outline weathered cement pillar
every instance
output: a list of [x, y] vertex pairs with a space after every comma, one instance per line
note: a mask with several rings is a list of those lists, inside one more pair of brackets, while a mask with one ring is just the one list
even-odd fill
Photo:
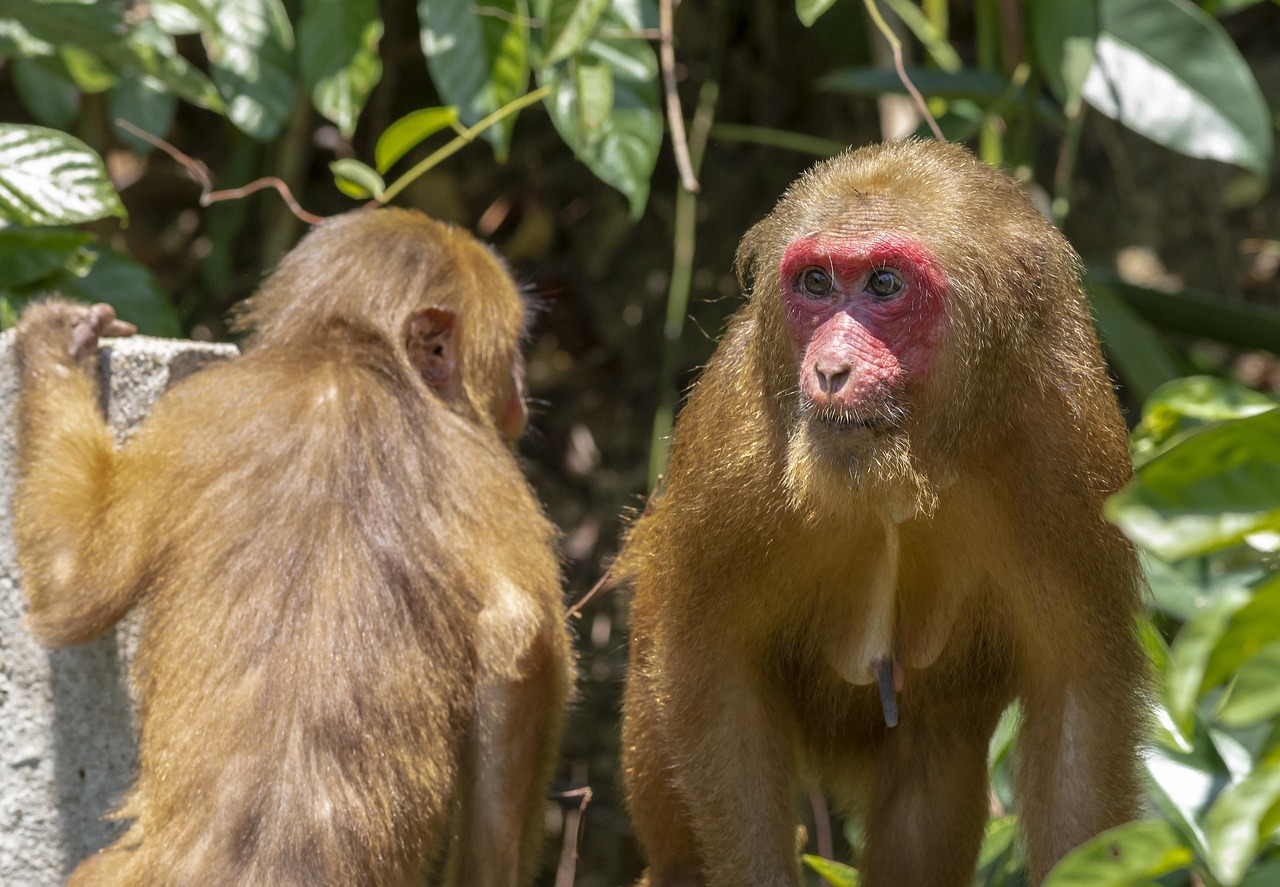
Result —
[[[136, 754], [127, 672], [136, 620], [132, 617], [94, 643], [58, 651], [44, 650], [20, 623], [25, 608], [20, 591], [11, 532], [17, 378], [12, 349], [13, 332], [0, 336], [0, 885], [7, 887], [50, 887], [61, 884], [76, 862], [109, 842], [123, 830], [123, 824], [103, 819], [132, 780]], [[110, 424], [121, 439], [143, 420], [156, 400], [170, 385], [212, 361], [234, 356], [234, 346], [136, 337], [116, 340], [103, 350], [102, 379]]]

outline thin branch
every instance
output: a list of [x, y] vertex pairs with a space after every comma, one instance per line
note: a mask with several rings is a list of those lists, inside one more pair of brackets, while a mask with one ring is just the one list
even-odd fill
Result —
[[700, 187], [690, 157], [682, 110], [676, 85], [675, 58], [673, 43], [674, 13], [674, 0], [659, 0], [660, 59], [668, 117], [676, 162], [684, 189], [692, 193], [700, 192]]
[[876, 27], [891, 47], [896, 71], [902, 83], [917, 104], [918, 108], [937, 140], [945, 142], [946, 140], [936, 120], [930, 112], [924, 99], [905, 71], [901, 42], [881, 15], [875, 0], [864, 0], [864, 4]]
[[[576, 874], [576, 866], [579, 859], [585, 811], [593, 796], [590, 785], [556, 794], [557, 797], [564, 798], [580, 797], [579, 807], [566, 816], [561, 855], [556, 874], [555, 887], [572, 887]], [[571, 832], [573, 837], [571, 844], [570, 839]]]
[[170, 143], [143, 130], [124, 119], [116, 118], [115, 123], [123, 129], [165, 153], [182, 166], [201, 187], [199, 202], [201, 206], [208, 206], [214, 203], [242, 198], [265, 188], [274, 188], [294, 215], [308, 224], [315, 225], [323, 221], [325, 217], [315, 215], [303, 209], [294, 197], [288, 185], [279, 177], [262, 177], [236, 189], [213, 190], [213, 180], [206, 165], [182, 152]]

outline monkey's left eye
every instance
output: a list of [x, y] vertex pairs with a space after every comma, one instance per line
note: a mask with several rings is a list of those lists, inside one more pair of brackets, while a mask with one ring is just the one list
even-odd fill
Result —
[[830, 294], [833, 287], [832, 277], [820, 267], [813, 266], [805, 269], [801, 274], [800, 282], [806, 294], [811, 297], [820, 298]]
[[886, 268], [878, 268], [871, 271], [866, 284], [866, 291], [875, 298], [883, 300], [893, 297], [902, 289], [903, 283], [901, 278], [897, 272]]

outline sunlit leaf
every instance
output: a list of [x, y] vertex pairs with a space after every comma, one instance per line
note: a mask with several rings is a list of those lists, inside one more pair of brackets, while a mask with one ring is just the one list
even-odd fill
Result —
[[385, 182], [376, 170], [357, 160], [350, 158], [344, 158], [328, 164], [330, 169], [340, 190], [349, 196], [358, 199], [379, 198], [385, 190]]
[[1171, 826], [1161, 821], [1142, 821], [1128, 823], [1109, 830], [1068, 853], [1045, 879], [1043, 887], [1127, 887], [1146, 883], [1155, 878], [1183, 867], [1191, 862], [1193, 854], [1181, 837]]
[[458, 108], [451, 106], [426, 108], [411, 112], [390, 125], [379, 138], [375, 148], [375, 163], [378, 171], [384, 173], [410, 150], [432, 135], [453, 125], [458, 119]]
[[1222, 884], [1235, 885], [1241, 880], [1254, 860], [1271, 830], [1263, 825], [1269, 813], [1280, 799], [1280, 762], [1263, 760], [1248, 777], [1225, 788], [1215, 801], [1205, 820], [1205, 833], [1208, 846], [1207, 862], [1212, 873]]
[[[640, 36], [645, 26], [640, 0], [615, 0], [600, 18], [596, 33], [585, 41], [579, 54], [565, 63], [538, 71], [539, 79], [553, 88], [545, 102], [558, 132], [579, 158], [594, 174], [629, 197], [632, 216], [638, 216], [647, 201], [650, 179], [662, 138], [662, 119], [658, 104], [657, 61], [651, 46]], [[605, 119], [599, 120], [604, 98], [604, 79], [597, 71], [580, 80], [575, 71], [583, 65], [608, 67], [612, 89], [612, 107]]]
[[212, 78], [226, 102], [226, 114], [241, 131], [260, 141], [274, 139], [293, 110], [296, 98], [293, 63], [293, 32], [281, 0], [199, 0], [205, 15], [202, 22], [204, 42], [210, 63]]
[[42, 127], [0, 124], [0, 221], [25, 225], [57, 225], [78, 223], [110, 216], [125, 218], [126, 213], [98, 155], [82, 142], [63, 132]]
[[1244, 663], [1266, 646], [1280, 639], [1280, 576], [1275, 576], [1255, 590], [1251, 600], [1233, 613], [1225, 630], [1216, 644], [1206, 667], [1203, 681], [1205, 690], [1229, 680]]
[[1165, 696], [1171, 716], [1180, 731], [1185, 734], [1191, 731], [1195, 714], [1195, 707], [1201, 695], [1206, 669], [1212, 652], [1225, 632], [1233, 613], [1245, 606], [1251, 598], [1243, 589], [1231, 589], [1212, 599], [1184, 625], [1172, 644], [1169, 664], [1164, 674]]
[[301, 17], [298, 26], [299, 62], [304, 80], [317, 110], [336, 125], [344, 136], [350, 137], [354, 133], [357, 121], [370, 93], [381, 77], [382, 63], [377, 51], [383, 28], [376, 0], [303, 0]]
[[806, 854], [801, 857], [804, 863], [811, 869], [820, 875], [826, 882], [834, 887], [858, 887], [860, 880], [858, 872], [849, 866], [819, 856]]
[[[522, 96], [527, 90], [529, 74], [528, 10], [526, 0], [492, 0], [481, 7], [470, 0], [419, 0], [418, 9], [421, 31], [421, 41], [433, 82], [444, 100], [458, 109], [460, 120], [469, 127]], [[512, 114], [485, 131], [484, 136], [500, 159], [505, 159], [517, 115]]]
[[1174, 559], [1206, 553], [1238, 543], [1251, 533], [1280, 527], [1280, 409], [1206, 428], [1194, 433], [1140, 467], [1132, 483], [1111, 498], [1106, 505], [1107, 516], [1122, 527], [1130, 537], [1164, 557]]
[[[1229, 727], [1246, 727], [1280, 715], [1280, 642], [1272, 642], [1245, 661], [1237, 673], [1224, 703], [1217, 713], [1218, 720]], [[1276, 628], [1270, 627], [1273, 634]]]
[[1220, 24], [1188, 0], [1098, 0], [1099, 28], [1095, 61], [1084, 84], [1084, 97], [1093, 107], [1161, 145], [1187, 155], [1232, 163], [1266, 177], [1272, 153], [1272, 131], [1267, 103], [1245, 60]]
[[551, 66], [563, 61], [577, 53], [592, 34], [602, 14], [609, 4], [610, 0], [577, 0], [563, 26], [555, 37], [549, 52], [542, 62], [542, 66]]

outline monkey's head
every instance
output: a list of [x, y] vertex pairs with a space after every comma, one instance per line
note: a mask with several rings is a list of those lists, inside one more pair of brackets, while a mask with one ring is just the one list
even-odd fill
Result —
[[939, 490], [952, 481], [965, 458], [1013, 423], [1027, 379], [1070, 371], [1064, 364], [1087, 359], [1087, 315], [1080, 300], [1076, 255], [1012, 180], [981, 163], [961, 147], [933, 142], [907, 141], [863, 148], [817, 165], [792, 185], [773, 212], [745, 235], [736, 257], [739, 276], [751, 289], [751, 310], [758, 328], [756, 358], [768, 389], [779, 394], [788, 430], [788, 475], [802, 495], [815, 489], [857, 489], [896, 496], [898, 512], [931, 511]]
[[334, 318], [371, 327], [399, 348], [429, 389], [464, 415], [493, 426], [507, 441], [519, 436], [527, 420], [520, 346], [526, 322], [526, 304], [501, 260], [464, 230], [430, 219], [418, 211], [393, 208], [354, 211], [325, 220], [302, 239], [237, 315], [237, 326], [254, 330], [247, 347], [264, 348], [309, 341]]

